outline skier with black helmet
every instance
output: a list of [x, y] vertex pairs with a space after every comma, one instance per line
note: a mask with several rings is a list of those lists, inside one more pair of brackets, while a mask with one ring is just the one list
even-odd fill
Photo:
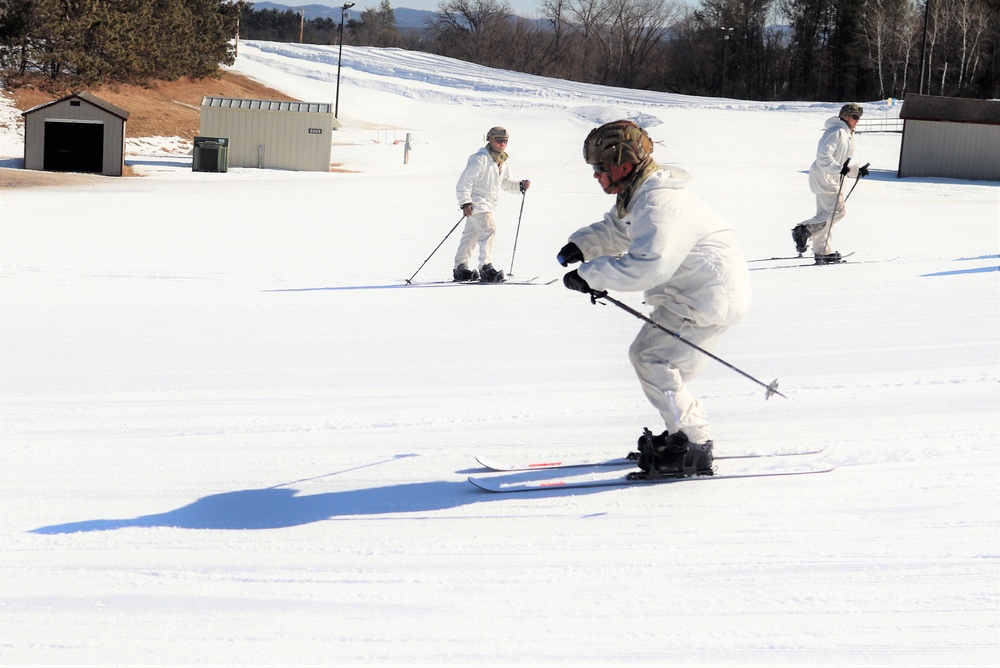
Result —
[[[453, 277], [454, 281], [504, 282], [506, 279], [502, 270], [495, 269], [492, 263], [492, 250], [495, 239], [496, 227], [493, 211], [497, 203], [500, 189], [513, 193], [524, 193], [530, 186], [530, 180], [515, 180], [510, 175], [506, 148], [509, 138], [507, 130], [502, 127], [493, 127], [487, 133], [487, 144], [471, 156], [457, 183], [456, 190], [457, 199], [466, 221], [454, 261]], [[469, 264], [473, 250], [479, 245], [478, 269], [470, 269]]]
[[815, 160], [809, 169], [809, 185], [816, 198], [816, 215], [792, 228], [792, 237], [799, 255], [806, 251], [808, 242], [812, 242], [814, 257], [817, 264], [839, 263], [843, 261], [841, 255], [832, 248], [832, 227], [845, 216], [846, 212], [842, 187], [844, 179], [850, 177], [860, 178], [868, 175], [867, 165], [859, 166], [859, 149], [855, 133], [856, 127], [863, 114], [863, 108], [854, 102], [842, 106], [838, 116], [829, 118], [824, 124], [824, 132], [818, 143]]
[[[659, 166], [652, 157], [653, 145], [647, 133], [633, 122], [622, 120], [603, 125], [589, 133], [582, 151], [604, 193], [616, 195], [616, 203], [600, 220], [573, 233], [556, 258], [564, 266], [580, 261], [580, 267], [564, 275], [565, 287], [592, 295], [611, 290], [641, 292], [651, 309], [651, 319], [707, 351], [712, 349], [730, 326], [738, 322], [748, 311], [751, 293], [748, 267], [731, 225], [686, 187], [692, 176], [680, 168]], [[712, 471], [712, 443], [706, 411], [687, 385], [710, 358], [658, 328], [646, 322], [629, 348], [629, 357], [647, 398], [660, 414], [667, 431], [640, 437], [640, 468], [667, 475], [687, 475]]]

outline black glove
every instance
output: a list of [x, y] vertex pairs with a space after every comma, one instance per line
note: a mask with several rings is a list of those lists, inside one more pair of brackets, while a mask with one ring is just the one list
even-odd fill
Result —
[[523, 195], [530, 186], [530, 180], [525, 179], [519, 182], [519, 190]]
[[840, 175], [842, 176], [846, 176], [848, 175], [850, 170], [849, 163], [849, 158], [848, 161], [844, 163], [843, 167], [840, 171]]
[[563, 281], [564, 285], [569, 289], [588, 294], [592, 291], [589, 285], [579, 274], [577, 270], [573, 270], [565, 275]]
[[869, 174], [869, 170], [868, 168], [871, 163], [867, 163], [858, 169], [859, 177], [867, 177]]
[[563, 267], [567, 267], [570, 263], [582, 262], [584, 259], [582, 252], [575, 243], [570, 242], [560, 249], [559, 253], [557, 255], [557, 260]]

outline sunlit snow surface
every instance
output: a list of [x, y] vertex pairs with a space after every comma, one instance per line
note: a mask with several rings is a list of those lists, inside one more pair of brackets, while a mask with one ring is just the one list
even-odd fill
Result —
[[[631, 372], [626, 350], [640, 323], [612, 305], [597, 305], [561, 286], [404, 286], [440, 242], [413, 282], [448, 280], [457, 239], [456, 177], [492, 125], [509, 129], [512, 175], [533, 181], [526, 196], [502, 195], [496, 263], [519, 278], [560, 279], [554, 256], [572, 230], [596, 220], [612, 205], [579, 155], [583, 137], [600, 122], [629, 117], [650, 129], [657, 159], [693, 172], [692, 188], [732, 221], [751, 259], [794, 254], [789, 229], [815, 212], [806, 176], [824, 122], [842, 103], [748, 102], [614, 89], [532, 77], [403, 50], [344, 47], [332, 173], [232, 169], [222, 174], [192, 172], [188, 145], [172, 137], [129, 141], [127, 161], [139, 175], [90, 186], [0, 190], [0, 384], [2, 440], [0, 519], [0, 663], [12, 666], [584, 666], [997, 666], [998, 662], [1000, 344], [1000, 183], [896, 177], [900, 134], [862, 134], [862, 159], [873, 171], [852, 194], [834, 246], [863, 264], [753, 271], [753, 311], [719, 345], [716, 354], [788, 395], [764, 401], [764, 390], [715, 362], [692, 385], [709, 409], [718, 454], [826, 448], [800, 465], [837, 468], [833, 473], [804, 477], [695, 482], [654, 487], [491, 495], [468, 484], [481, 454], [503, 461], [622, 456], [645, 427], [660, 427]], [[336, 99], [337, 48], [244, 41], [234, 69], [304, 101]], [[0, 166], [21, 167], [20, 114], [5, 100], [0, 109]], [[734, 461], [728, 469], [788, 467], [788, 460]], [[885, 102], [862, 101], [870, 118], [899, 112]], [[639, 294], [616, 295], [641, 310]]]

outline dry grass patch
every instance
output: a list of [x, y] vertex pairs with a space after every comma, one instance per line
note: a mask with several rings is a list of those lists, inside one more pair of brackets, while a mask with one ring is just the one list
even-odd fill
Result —
[[[200, 103], [205, 96], [297, 101], [283, 93], [240, 75], [227, 71], [216, 77], [194, 80], [185, 77], [173, 82], [153, 82], [149, 86], [105, 85], [86, 88], [88, 92], [130, 113], [126, 128], [126, 137], [180, 137], [188, 141], [197, 135], [200, 122]], [[69, 92], [59, 95], [44, 91], [32, 86], [24, 86], [7, 91], [18, 109], [24, 111], [60, 98]]]

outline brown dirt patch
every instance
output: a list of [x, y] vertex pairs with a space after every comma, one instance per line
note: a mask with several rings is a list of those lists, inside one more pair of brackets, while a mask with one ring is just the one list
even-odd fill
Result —
[[[227, 71], [216, 77], [193, 80], [185, 77], [173, 82], [158, 81], [146, 86], [118, 85], [104, 85], [86, 88], [88, 92], [130, 113], [126, 126], [126, 136], [130, 138], [147, 137], [178, 137], [189, 140], [197, 136], [200, 123], [200, 104], [204, 96], [297, 101], [287, 95], [243, 76]], [[48, 185], [87, 185], [101, 182], [109, 177], [91, 174], [63, 173], [0, 168], [0, 189]], [[24, 111], [60, 98], [69, 93], [55, 94], [28, 85], [4, 91], [19, 110]], [[126, 166], [126, 177], [131, 170]]]
[[[88, 92], [130, 113], [126, 126], [126, 137], [150, 137], [154, 136], [179, 137], [189, 140], [197, 135], [200, 121], [200, 104], [204, 96], [208, 96], [295, 101], [292, 97], [240, 75], [227, 71], [216, 77], [194, 80], [185, 77], [173, 82], [154, 82], [145, 87], [126, 85], [105, 85], [86, 88]], [[12, 97], [17, 108], [24, 111], [62, 97], [30, 86], [26, 86], [7, 91]]]
[[[192, 80], [185, 77], [173, 82], [157, 81], [147, 86], [105, 85], [86, 88], [88, 92], [130, 113], [126, 126], [126, 136], [130, 138], [149, 137], [178, 137], [190, 141], [198, 134], [200, 122], [200, 103], [205, 96], [292, 101], [297, 99], [241, 75], [227, 71], [216, 77]], [[85, 185], [99, 183], [111, 177], [90, 174], [62, 173], [0, 168], [0, 189], [48, 185]], [[3, 91], [12, 98], [15, 106], [24, 111], [60, 98], [69, 93], [55, 94], [41, 90], [30, 85]], [[349, 172], [335, 162], [330, 171]], [[131, 170], [126, 164], [124, 176], [131, 176]]]
[[52, 172], [18, 169], [0, 168], [0, 189], [7, 188], [21, 188], [39, 186], [63, 186], [92, 185], [104, 182], [111, 178], [117, 178], [92, 174]]

